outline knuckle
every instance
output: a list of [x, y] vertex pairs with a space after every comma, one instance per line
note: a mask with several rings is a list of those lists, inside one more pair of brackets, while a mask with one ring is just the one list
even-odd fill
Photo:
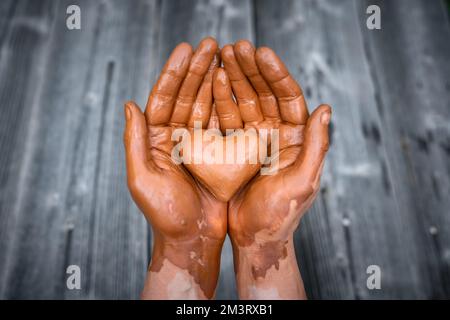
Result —
[[135, 196], [139, 195], [143, 193], [145, 182], [142, 177], [136, 176], [138, 177], [128, 176], [127, 181], [128, 187], [132, 195]]
[[315, 192], [317, 188], [313, 183], [305, 183], [301, 185], [298, 190], [298, 194], [301, 199], [306, 199], [311, 197]]

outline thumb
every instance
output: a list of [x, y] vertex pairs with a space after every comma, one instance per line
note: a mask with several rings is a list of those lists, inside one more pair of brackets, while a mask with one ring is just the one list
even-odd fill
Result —
[[294, 165], [295, 174], [294, 174], [296, 181], [311, 187], [315, 188], [318, 183], [320, 175], [322, 170], [325, 157], [328, 150], [329, 142], [328, 130], [331, 117], [331, 107], [327, 105], [320, 105], [310, 116], [306, 125], [304, 136], [305, 138], [301, 151]]
[[148, 135], [147, 125], [144, 114], [140, 110], [138, 106], [133, 101], [125, 102], [125, 107], [124, 107], [126, 123], [124, 135], [124, 142], [126, 154], [126, 161], [128, 177], [129, 179], [137, 176], [138, 171], [147, 169], [149, 158]]

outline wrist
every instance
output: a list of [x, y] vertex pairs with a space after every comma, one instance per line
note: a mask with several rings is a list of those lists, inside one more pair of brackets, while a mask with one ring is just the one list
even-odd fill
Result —
[[267, 241], [255, 240], [252, 242], [248, 242], [245, 244], [239, 244], [232, 240], [233, 251], [235, 258], [235, 268], [249, 267], [254, 279], [263, 278], [269, 269], [273, 268], [278, 269], [280, 261], [287, 259], [295, 259], [295, 251], [292, 237], [285, 239], [273, 240]]
[[214, 295], [218, 277], [220, 264], [220, 257], [223, 241], [219, 240], [200, 237], [185, 241], [176, 241], [165, 239], [157, 234], [155, 234], [151, 261], [145, 286], [142, 297], [152, 299], [211, 299]]
[[235, 265], [235, 270], [239, 295], [241, 299], [306, 299], [306, 295], [304, 289], [296, 258], [292, 236], [290, 239], [284, 240], [261, 243], [253, 243], [247, 246], [239, 246], [233, 242], [233, 250]]
[[223, 241], [200, 236], [190, 240], [184, 241], [177, 241], [167, 240], [155, 235], [154, 240], [151, 262], [149, 268], [150, 271], [158, 271], [165, 260], [167, 260], [183, 269], [188, 270], [193, 276], [205, 270], [212, 272], [219, 268], [220, 262], [220, 257]]

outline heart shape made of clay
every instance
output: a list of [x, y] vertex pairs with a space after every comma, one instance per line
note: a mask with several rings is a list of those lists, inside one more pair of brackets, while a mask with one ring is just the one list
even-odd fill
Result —
[[219, 129], [200, 130], [202, 129], [194, 129], [189, 131], [189, 135], [183, 138], [183, 142], [180, 146], [184, 166], [217, 198], [222, 201], [229, 201], [239, 188], [248, 182], [261, 168], [258, 147], [261, 141], [255, 129], [246, 130], [240, 129], [235, 131], [231, 134], [223, 136]]

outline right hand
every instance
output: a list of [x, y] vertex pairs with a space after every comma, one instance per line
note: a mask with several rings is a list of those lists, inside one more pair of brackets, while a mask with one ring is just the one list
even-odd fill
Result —
[[[231, 86], [239, 106], [234, 109], [239, 111], [246, 127], [279, 129], [279, 164], [278, 171], [271, 175], [257, 175], [230, 200], [228, 211], [228, 231], [233, 244], [239, 289], [241, 297], [251, 298], [248, 289], [250, 283], [277, 288], [273, 280], [277, 278], [279, 296], [287, 298], [300, 298], [305, 296], [296, 264], [293, 242], [293, 234], [301, 218], [312, 204], [319, 189], [320, 178], [328, 146], [328, 126], [331, 115], [331, 107], [322, 104], [309, 116], [301, 88], [290, 75], [287, 69], [276, 54], [270, 49], [265, 47], [255, 50], [248, 41], [240, 41], [233, 46], [225, 46], [221, 51], [226, 73], [222, 73], [226, 81], [214, 81], [214, 92], [219, 91], [218, 86]], [[294, 275], [289, 283], [283, 283], [279, 268], [285, 275], [291, 271]], [[270, 269], [274, 273], [266, 276]], [[217, 73], [221, 74], [220, 68]]]
[[[239, 41], [234, 46], [228, 45], [223, 48], [221, 54], [225, 70], [217, 69], [214, 90], [217, 108], [220, 117], [220, 107], [217, 92], [228, 91], [228, 105], [235, 105], [227, 110], [235, 110], [243, 121], [237, 125], [262, 129], [279, 129], [279, 168], [271, 175], [258, 175], [235, 195], [230, 202], [228, 215], [229, 230], [232, 240], [242, 245], [254, 241], [255, 234], [266, 231], [275, 240], [286, 240], [295, 229], [300, 218], [311, 205], [319, 188], [319, 180], [328, 147], [328, 126], [332, 109], [326, 105], [319, 106], [310, 117], [301, 88], [291, 76], [282, 61], [270, 48], [262, 47], [257, 50], [247, 41]], [[231, 88], [235, 96], [238, 104], [234, 103], [231, 97]], [[220, 97], [220, 101], [224, 101], [224, 97]], [[220, 82], [219, 77], [223, 78]]]

